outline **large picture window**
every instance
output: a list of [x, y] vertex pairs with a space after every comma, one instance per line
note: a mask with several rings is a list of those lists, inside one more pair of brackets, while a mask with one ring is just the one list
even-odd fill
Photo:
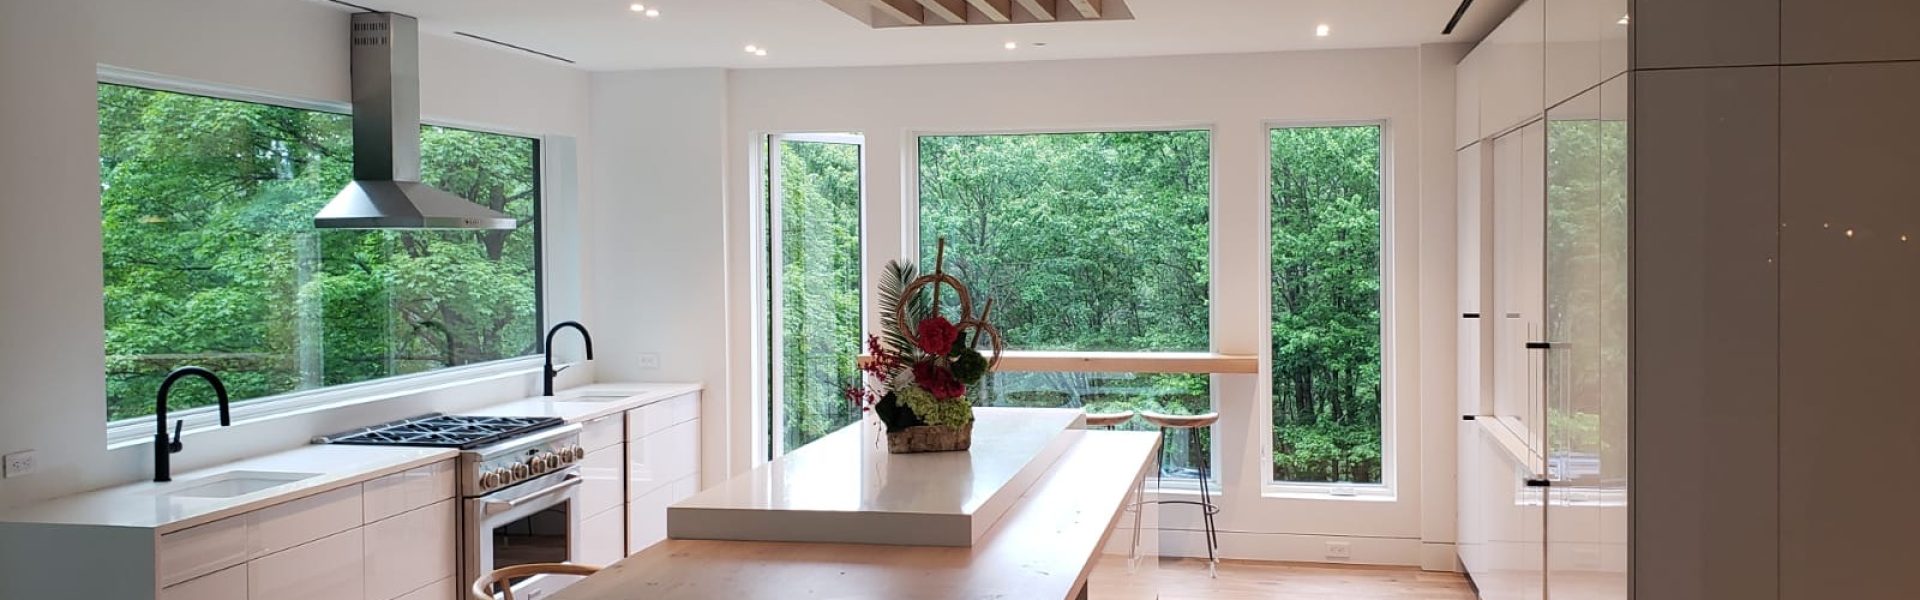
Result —
[[1382, 129], [1378, 126], [1276, 128], [1270, 132], [1271, 165], [1270, 198], [1271, 233], [1273, 480], [1284, 482], [1345, 483], [1379, 483], [1383, 481], [1381, 267]]
[[859, 419], [860, 414], [843, 392], [860, 383], [856, 362], [861, 346], [861, 138], [853, 134], [769, 135], [767, 148], [766, 203], [768, 284], [770, 408], [774, 455], [798, 448]]
[[[423, 130], [423, 179], [431, 185], [515, 216], [520, 225], [513, 231], [376, 231], [314, 230], [311, 218], [351, 177], [351, 126], [347, 115], [105, 84], [98, 86], [108, 420], [150, 416], [156, 387], [169, 370], [189, 363], [219, 372], [237, 401], [528, 355], [539, 352], [537, 143], [533, 139], [430, 126]], [[183, 386], [172, 401], [176, 409], [212, 404], [214, 398], [200, 386]]]
[[[1168, 131], [926, 136], [919, 139], [919, 258], [930, 268], [939, 239], [947, 240], [947, 268], [969, 284], [977, 297], [993, 299], [992, 320], [1014, 350], [1129, 352], [1205, 351], [1210, 349], [1210, 132], [1202, 130]], [[1081, 407], [1096, 412], [1129, 409], [1195, 415], [1212, 410], [1211, 379], [1207, 374], [1065, 373], [1000, 372], [975, 389], [977, 406]], [[1177, 447], [1163, 467], [1170, 476], [1192, 476], [1210, 456], [1210, 432], [1202, 430], [1169, 442]], [[1128, 428], [1145, 427], [1137, 418]]]

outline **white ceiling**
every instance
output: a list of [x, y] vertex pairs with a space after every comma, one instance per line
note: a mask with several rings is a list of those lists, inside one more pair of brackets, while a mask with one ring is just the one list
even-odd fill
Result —
[[[689, 67], [763, 68], [961, 63], [1406, 46], [1451, 41], [1478, 41], [1519, 0], [1477, 0], [1453, 36], [1440, 34], [1459, 0], [1127, 0], [1135, 20], [1094, 22], [873, 29], [821, 0], [639, 0], [662, 13], [658, 19], [629, 11], [630, 0], [352, 0], [356, 5], [417, 15], [426, 31], [444, 34], [461, 31], [564, 57], [591, 71]], [[768, 48], [768, 57], [751, 56], [742, 50], [749, 43]], [[1321, 39], [1314, 34], [1317, 24], [1329, 24], [1332, 35]], [[1021, 44], [1018, 50], [1003, 49], [1009, 40]]]

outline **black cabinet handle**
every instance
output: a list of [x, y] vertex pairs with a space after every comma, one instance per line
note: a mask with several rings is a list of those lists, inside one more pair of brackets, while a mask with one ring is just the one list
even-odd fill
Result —
[[1530, 350], [1544, 350], [1551, 349], [1552, 345], [1550, 342], [1526, 342], [1525, 347]]
[[1463, 313], [1461, 318], [1470, 319], [1477, 319], [1481, 318], [1481, 314], [1476, 312], [1471, 313]]
[[1464, 421], [1475, 421], [1477, 416], [1473, 415], [1462, 415], [1461, 418]]
[[1551, 481], [1543, 478], [1529, 478], [1525, 480], [1525, 485], [1528, 487], [1541, 487], [1539, 488], [1551, 487]]

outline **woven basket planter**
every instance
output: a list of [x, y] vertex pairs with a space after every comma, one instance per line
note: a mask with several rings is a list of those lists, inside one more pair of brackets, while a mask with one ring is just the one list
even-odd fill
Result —
[[970, 421], [965, 427], [958, 428], [926, 425], [909, 427], [900, 431], [887, 433], [888, 449], [890, 454], [901, 454], [958, 451], [968, 451], [971, 445], [973, 425]]

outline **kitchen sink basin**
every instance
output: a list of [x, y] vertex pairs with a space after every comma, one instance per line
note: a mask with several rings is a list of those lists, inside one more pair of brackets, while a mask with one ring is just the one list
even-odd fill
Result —
[[233, 498], [295, 483], [321, 475], [314, 473], [252, 471], [232, 471], [182, 483], [186, 488], [165, 492], [165, 495], [176, 498], [210, 499]]
[[633, 397], [633, 394], [583, 394], [579, 395], [560, 396], [553, 399], [557, 402], [611, 402], [625, 400]]

